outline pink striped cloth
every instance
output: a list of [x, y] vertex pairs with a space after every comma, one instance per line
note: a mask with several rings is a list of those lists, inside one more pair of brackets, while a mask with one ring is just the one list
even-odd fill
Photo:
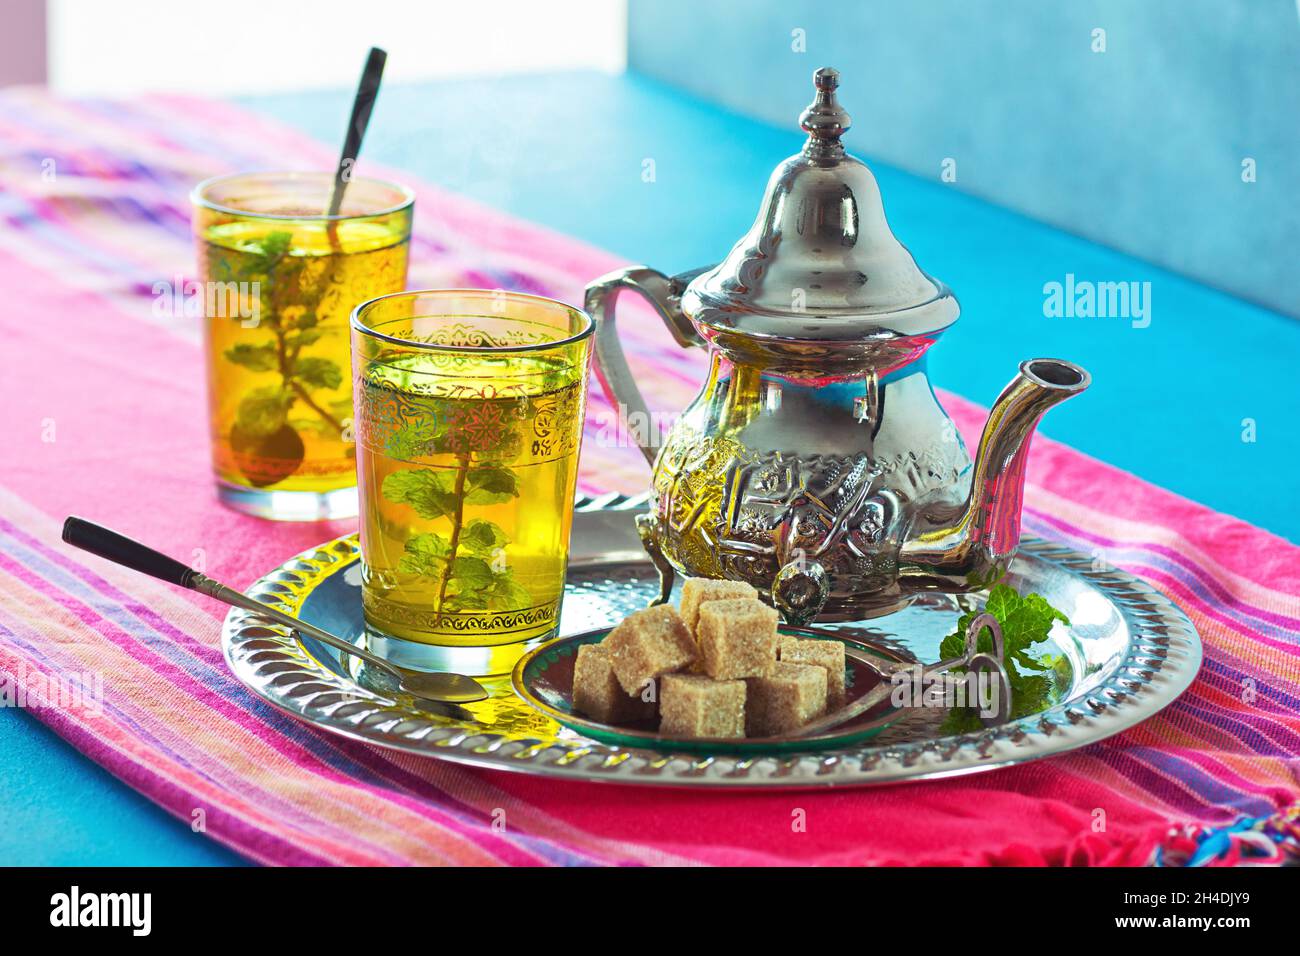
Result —
[[[746, 795], [585, 786], [470, 769], [388, 753], [319, 733], [264, 706], [226, 673], [218, 645], [220, 608], [68, 549], [58, 541], [58, 519], [77, 512], [204, 562], [221, 579], [245, 584], [299, 551], [350, 529], [349, 524], [273, 525], [221, 509], [211, 495], [197, 321], [154, 316], [153, 284], [193, 275], [187, 190], [204, 176], [237, 168], [330, 168], [331, 150], [277, 124], [223, 103], [163, 96], [124, 102], [61, 100], [28, 90], [0, 93], [0, 282], [10, 292], [0, 321], [0, 432], [5, 456], [0, 481], [0, 684], [73, 745], [177, 817], [204, 820], [207, 834], [259, 862], [369, 864], [1183, 863], [1279, 860], [1297, 844], [1300, 752], [1300, 550], [1252, 526], [1201, 507], [1048, 440], [1037, 439], [1027, 497], [1029, 530], [1106, 558], [1154, 583], [1188, 611], [1205, 640], [1206, 664], [1195, 685], [1177, 704], [1135, 729], [1072, 754], [983, 775], [873, 790]], [[577, 302], [585, 281], [619, 263], [598, 250], [419, 183], [411, 285], [520, 288]], [[701, 378], [701, 355], [683, 353], [651, 318], [626, 322], [652, 407], [681, 408]], [[594, 393], [581, 482], [587, 491], [640, 491], [648, 477], [638, 454], [591, 440], [614, 420], [604, 399]], [[80, 675], [103, 675], [102, 697], [38, 705]], [[984, 411], [958, 397], [944, 397], [968, 440], [976, 437]], [[807, 829], [792, 831], [793, 810], [804, 810]]]

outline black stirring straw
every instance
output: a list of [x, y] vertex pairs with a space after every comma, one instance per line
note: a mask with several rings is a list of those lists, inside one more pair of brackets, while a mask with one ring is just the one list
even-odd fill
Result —
[[345, 191], [355, 165], [377, 96], [387, 56], [385, 51], [376, 47], [371, 47], [355, 96], [344, 143], [337, 168], [328, 212], [329, 217], [337, 216], [342, 206]]

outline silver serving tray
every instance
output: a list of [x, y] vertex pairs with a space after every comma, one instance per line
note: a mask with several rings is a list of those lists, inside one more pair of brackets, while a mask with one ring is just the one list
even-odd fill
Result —
[[[233, 673], [264, 701], [323, 730], [375, 745], [480, 767], [580, 780], [694, 788], [794, 788], [868, 785], [970, 773], [1044, 758], [1102, 740], [1159, 712], [1191, 684], [1203, 659], [1199, 637], [1184, 613], [1151, 586], [1120, 570], [1095, 567], [1091, 557], [1041, 539], [1026, 537], [1008, 579], [1019, 591], [1035, 590], [1070, 617], [1071, 628], [1058, 628], [1052, 639], [1072, 665], [1071, 687], [1056, 706], [999, 727], [957, 736], [938, 736], [944, 710], [917, 708], [867, 742], [847, 749], [777, 756], [715, 755], [617, 747], [587, 739], [528, 707], [512, 693], [508, 676], [488, 682], [493, 698], [469, 707], [474, 719], [437, 716], [366, 689], [332, 650], [238, 609], [229, 612], [223, 630], [223, 651]], [[607, 496], [579, 502], [561, 629], [564, 635], [612, 624], [657, 594], [657, 576], [641, 550], [631, 518], [640, 501]], [[354, 535], [300, 554], [251, 585], [248, 594], [354, 640], [361, 636], [358, 551]], [[827, 626], [916, 660], [931, 662], [963, 609], [953, 597], [929, 596], [903, 611], [871, 621]]]

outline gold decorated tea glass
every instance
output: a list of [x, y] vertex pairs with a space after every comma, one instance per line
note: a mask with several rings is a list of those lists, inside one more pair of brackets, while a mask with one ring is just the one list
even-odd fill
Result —
[[347, 325], [349, 314], [360, 302], [405, 288], [414, 195], [406, 187], [357, 177], [348, 183], [339, 215], [326, 215], [335, 179], [327, 173], [253, 173], [218, 177], [201, 183], [192, 194], [204, 317], [212, 457], [219, 498], [236, 509], [263, 517], [291, 520], [349, 517], [357, 513]]
[[506, 673], [524, 652], [555, 633], [563, 594], [584, 413], [593, 323], [584, 312], [550, 299], [503, 291], [439, 290], [388, 295], [360, 305], [351, 317], [364, 613], [371, 649], [398, 663], [482, 675]]

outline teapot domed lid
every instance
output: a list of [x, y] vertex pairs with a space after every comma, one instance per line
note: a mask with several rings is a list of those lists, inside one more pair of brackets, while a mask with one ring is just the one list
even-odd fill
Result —
[[886, 220], [876, 179], [864, 163], [847, 153], [839, 138], [850, 126], [850, 118], [837, 101], [838, 71], [824, 67], [815, 72], [816, 98], [799, 119], [809, 137], [802, 151], [781, 163], [773, 172], [754, 225], [719, 265], [695, 278], [682, 295], [682, 307], [706, 336], [726, 334], [808, 342], [848, 342], [931, 335], [947, 327], [958, 318], [959, 306], [951, 291], [920, 269], [909, 251], [896, 239]]

